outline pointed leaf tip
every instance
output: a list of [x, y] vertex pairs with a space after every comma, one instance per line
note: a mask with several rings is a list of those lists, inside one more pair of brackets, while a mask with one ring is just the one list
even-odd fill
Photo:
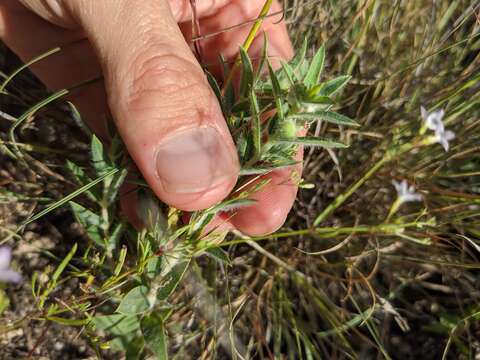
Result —
[[305, 75], [304, 84], [307, 88], [314, 86], [319, 82], [321, 74], [323, 70], [325, 61], [325, 46], [322, 46], [317, 52], [314, 57], [311, 63], [306, 76]]
[[293, 144], [305, 146], [321, 147], [326, 148], [348, 148], [348, 145], [331, 140], [327, 139], [324, 139], [316, 137], [300, 137], [293, 139], [278, 139], [274, 142], [288, 144]]

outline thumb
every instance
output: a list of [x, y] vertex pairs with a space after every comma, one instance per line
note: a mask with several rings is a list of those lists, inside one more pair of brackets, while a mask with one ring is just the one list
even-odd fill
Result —
[[78, 22], [94, 47], [103, 70], [110, 108], [116, 124], [132, 158], [157, 196], [167, 203], [183, 210], [194, 210], [210, 206], [226, 197], [236, 183], [239, 167], [235, 146], [232, 140], [216, 98], [201, 68], [197, 62], [178, 27], [166, 0], [147, 0], [140, 2], [125, 0], [86, 0], [58, 2], [66, 13]]

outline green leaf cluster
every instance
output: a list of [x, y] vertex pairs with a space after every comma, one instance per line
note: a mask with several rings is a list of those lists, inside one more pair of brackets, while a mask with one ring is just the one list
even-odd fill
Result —
[[[290, 166], [295, 163], [295, 155], [299, 146], [312, 146], [324, 148], [346, 148], [346, 145], [333, 138], [301, 137], [309, 126], [320, 121], [339, 126], [359, 126], [355, 121], [333, 110], [335, 103], [334, 98], [349, 81], [351, 76], [340, 76], [331, 80], [322, 81], [322, 73], [325, 65], [326, 47], [322, 46], [310, 61], [307, 57], [308, 42], [305, 40], [300, 50], [290, 62], [283, 62], [278, 70], [274, 70], [265, 52], [255, 71], [252, 61], [244, 49], [240, 48], [240, 62], [236, 65], [240, 71], [240, 82], [237, 90], [232, 83], [225, 83], [222, 88], [211, 75], [209, 80], [219, 100], [237, 146], [242, 168], [241, 175], [262, 174], [281, 167]], [[235, 66], [231, 68], [224, 61], [223, 65], [226, 79], [231, 71], [236, 71]]]

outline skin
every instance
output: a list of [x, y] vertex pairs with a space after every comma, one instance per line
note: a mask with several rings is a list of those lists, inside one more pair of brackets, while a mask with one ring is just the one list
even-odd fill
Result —
[[[144, 0], [140, 3], [132, 0], [0, 0], [0, 37], [25, 62], [56, 46], [62, 46], [62, 51], [33, 66], [31, 70], [52, 90], [66, 88], [102, 75], [104, 79], [76, 90], [69, 98], [79, 109], [84, 119], [97, 134], [104, 135], [104, 121], [107, 116], [113, 118], [132, 158], [148, 183], [159, 198], [167, 204], [186, 211], [202, 209], [219, 202], [231, 192], [238, 178], [239, 165], [235, 147], [216, 99], [193, 53], [191, 26], [191, 9], [189, 0]], [[258, 235], [273, 232], [283, 224], [296, 196], [297, 188], [291, 178], [292, 171], [301, 172], [301, 165], [291, 169], [283, 169], [267, 176], [271, 181], [262, 191], [252, 195], [258, 203], [228, 216], [228, 222], [223, 225], [250, 235]], [[264, 0], [197, 0], [197, 13], [203, 35], [257, 18]], [[234, 59], [251, 26], [242, 26], [201, 41], [204, 63], [210, 65], [212, 72], [220, 76], [217, 55], [222, 54], [228, 60]], [[293, 53], [286, 29], [279, 16], [267, 18], [249, 52], [253, 59], [260, 56], [265, 33], [269, 43], [269, 55], [274, 65], [281, 59], [290, 59]], [[134, 195], [122, 200], [127, 213], [131, 218], [135, 218]], [[271, 12], [282, 10], [275, 2]]]

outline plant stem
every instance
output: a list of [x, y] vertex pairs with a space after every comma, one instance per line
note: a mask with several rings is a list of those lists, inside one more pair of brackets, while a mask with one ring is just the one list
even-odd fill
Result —
[[416, 142], [410, 142], [402, 145], [395, 149], [387, 150], [383, 157], [368, 170], [358, 181], [348, 188], [345, 192], [340, 195], [326, 208], [318, 215], [314, 222], [314, 226], [317, 226], [329, 216], [348, 199], [352, 195], [372, 176], [387, 163], [398, 156], [404, 153], [409, 151], [418, 144]]
[[[254, 23], [245, 41], [244, 40], [243, 48], [248, 51], [262, 25], [265, 18], [268, 14], [274, 0], [266, 0], [263, 7], [258, 16], [258, 19]], [[222, 95], [225, 95], [226, 90], [230, 84], [233, 78], [236, 67], [240, 61], [240, 55], [237, 56], [231, 70], [228, 75], [222, 87]]]
[[340, 206], [354, 193], [374, 174], [390, 159], [385, 156], [376, 163], [355, 183], [342, 194], [337, 197], [333, 202], [318, 215], [313, 224], [317, 226], [336, 210]]
[[[309, 235], [326, 236], [331, 237], [335, 236], [365, 233], [376, 234], [394, 234], [406, 228], [423, 228], [421, 227], [432, 225], [430, 222], [410, 222], [408, 223], [386, 223], [375, 225], [361, 225], [349, 227], [343, 227], [339, 228], [333, 227], [326, 227], [315, 229], [307, 229], [297, 230], [281, 233], [277, 233], [260, 237], [248, 238], [249, 240], [254, 242], [268, 240], [290, 237], [296, 236]], [[247, 242], [243, 237], [239, 239], [236, 239], [209, 246], [206, 248], [217, 247], [217, 246], [224, 247]]]
[[48, 57], [62, 50], [59, 46], [55, 48], [50, 50], [36, 57], [22, 66], [20, 67], [9, 76], [6, 79], [0, 86], [0, 93], [4, 93], [7, 86], [13, 79], [16, 76], [24, 70], [31, 66], [32, 65]]

